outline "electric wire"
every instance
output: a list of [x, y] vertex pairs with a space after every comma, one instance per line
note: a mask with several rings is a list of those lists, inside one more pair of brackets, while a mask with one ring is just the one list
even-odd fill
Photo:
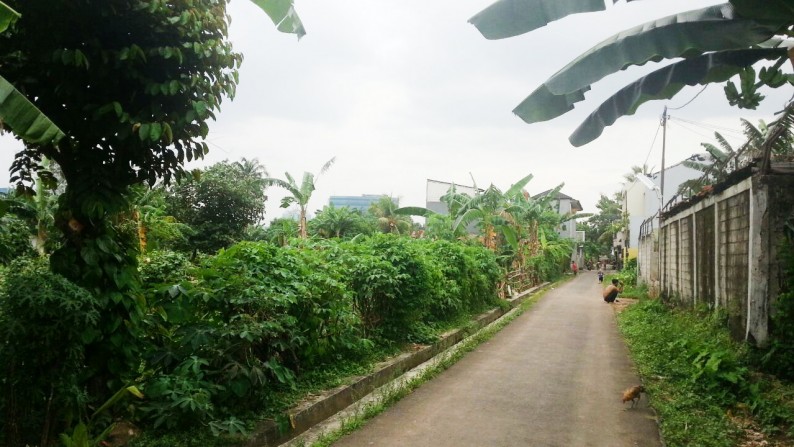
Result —
[[715, 125], [707, 123], [690, 120], [678, 117], [671, 117], [671, 119], [688, 123], [695, 126], [710, 130], [732, 133], [739, 135], [744, 135], [743, 131], [728, 127]]
[[710, 140], [713, 139], [713, 136], [705, 134], [699, 131], [695, 130], [680, 122], [674, 121], [667, 121], [673, 123], [678, 126], [690, 132]]
[[643, 166], [647, 165], [650, 156], [658, 136], [660, 130], [662, 126], [661, 121], [660, 121], [657, 127], [656, 131], [645, 160], [643, 164]]
[[702, 89], [696, 94], [691, 99], [681, 106], [677, 107], [668, 107], [668, 110], [679, 110], [685, 107], [694, 101], [699, 95], [705, 91], [705, 89], [711, 84], [705, 84]]

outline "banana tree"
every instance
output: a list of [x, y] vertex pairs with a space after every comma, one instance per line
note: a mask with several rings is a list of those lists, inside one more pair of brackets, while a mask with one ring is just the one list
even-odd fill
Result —
[[[547, 80], [513, 110], [527, 124], [552, 119], [573, 109], [575, 103], [582, 101], [591, 84], [608, 75], [631, 66], [680, 57], [684, 59], [656, 71], [625, 87], [608, 99], [588, 117], [569, 139], [574, 146], [580, 146], [593, 140], [619, 117], [633, 114], [645, 101], [671, 98], [686, 85], [706, 84], [725, 81], [737, 74], [743, 75], [741, 92], [731, 83], [726, 88], [726, 94], [732, 105], [754, 109], [762, 97], [755, 91], [762, 85], [777, 87], [794, 84], [794, 76], [782, 74], [780, 67], [794, 54], [785, 47], [790, 44], [794, 23], [794, 4], [789, 0], [732, 0], [728, 3], [672, 15], [631, 28], [606, 39], [578, 57]], [[525, 33], [573, 13], [604, 10], [604, 3], [599, 0], [500, 0], [469, 20], [487, 39], [500, 39]], [[765, 67], [759, 75], [760, 81], [755, 83], [754, 64], [764, 60], [776, 61], [771, 67]]]
[[[465, 203], [460, 204], [452, 230], [456, 232], [472, 223], [477, 222], [480, 228], [483, 245], [491, 250], [496, 251], [498, 247], [498, 236], [501, 235], [510, 246], [515, 249], [519, 244], [518, 239], [519, 235], [516, 231], [516, 217], [514, 213], [518, 211], [511, 202], [510, 198], [520, 194], [523, 189], [534, 176], [529, 174], [514, 184], [504, 193], [492, 184], [485, 191], [469, 198]], [[466, 195], [456, 196], [458, 200], [465, 200]]]
[[263, 180], [266, 186], [277, 186], [286, 189], [290, 195], [283, 198], [281, 204], [281, 208], [287, 208], [294, 203], [298, 205], [300, 210], [299, 223], [299, 234], [302, 239], [306, 239], [308, 236], [307, 228], [306, 209], [313, 192], [314, 192], [317, 178], [328, 170], [335, 161], [335, 157], [325, 163], [316, 175], [305, 171], [300, 186], [289, 172], [285, 172], [286, 180], [276, 178], [268, 177]]
[[[64, 133], [45, 115], [7, 80], [0, 75], [0, 129], [8, 129], [20, 138], [31, 143], [56, 143], [64, 137]], [[0, 0], [0, 33], [4, 32], [15, 22], [20, 18], [20, 14]]]

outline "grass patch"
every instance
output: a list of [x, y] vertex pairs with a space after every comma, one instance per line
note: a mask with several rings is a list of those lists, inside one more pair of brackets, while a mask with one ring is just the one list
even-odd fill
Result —
[[[482, 343], [488, 340], [537, 302], [544, 294], [559, 283], [555, 283], [545, 287], [523, 302], [513, 310], [480, 331], [462, 341], [454, 347], [437, 357], [433, 365], [425, 369], [418, 375], [399, 384], [386, 387], [378, 399], [363, 406], [351, 417], [345, 419], [339, 428], [324, 434], [315, 441], [308, 445], [312, 447], [328, 447], [346, 435], [360, 428], [369, 420], [378, 415], [426, 382], [437, 376], [453, 365], [467, 354], [477, 348]], [[293, 445], [304, 447], [307, 443], [300, 441], [295, 441]]]
[[770, 443], [765, 445], [792, 445], [794, 421], [794, 385], [781, 383], [771, 376], [759, 374], [751, 369], [746, 345], [734, 342], [729, 335], [724, 320], [719, 313], [704, 311], [687, 311], [670, 309], [658, 300], [643, 299], [637, 304], [629, 307], [618, 316], [618, 322], [649, 395], [651, 404], [659, 415], [661, 430], [666, 443], [670, 447], [682, 446], [725, 447], [739, 445], [752, 434], [765, 438]]

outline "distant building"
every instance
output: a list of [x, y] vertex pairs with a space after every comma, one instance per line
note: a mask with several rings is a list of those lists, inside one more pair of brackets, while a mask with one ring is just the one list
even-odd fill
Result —
[[458, 193], [466, 194], [472, 197], [478, 192], [474, 187], [439, 181], [435, 180], [427, 179], [426, 192], [426, 208], [437, 213], [445, 215], [449, 215], [449, 210], [446, 204], [440, 198], [446, 195], [453, 186]]
[[[331, 196], [329, 200], [329, 205], [336, 208], [345, 207], [358, 210], [363, 213], [367, 212], [372, 204], [379, 201], [382, 197], [387, 196], [383, 194], [379, 195], [343, 196]], [[399, 198], [390, 198], [396, 204], [394, 205], [399, 206]]]
[[[572, 215], [577, 213], [583, 211], [583, 207], [579, 201], [559, 191], [556, 197], [552, 203], [552, 205], [560, 215]], [[557, 229], [558, 234], [563, 238], [572, 240], [583, 241], [583, 234], [577, 234], [576, 223], [575, 219], [571, 219], [561, 224]], [[553, 190], [547, 190], [532, 197], [536, 199], [546, 196]]]
[[[638, 174], [636, 180], [623, 186], [622, 194], [623, 198], [623, 211], [628, 217], [628, 231], [617, 234], [613, 245], [629, 259], [637, 258], [638, 252], [640, 229], [643, 223], [650, 220], [653, 228], [658, 228], [658, 212], [661, 207], [661, 172], [657, 171], [648, 176]], [[665, 202], [676, 200], [679, 186], [689, 180], [700, 178], [704, 172], [685, 166], [684, 161], [707, 163], [711, 162], [710, 154], [694, 154], [685, 160], [665, 168]]]
[[6, 187], [0, 187], [0, 194], [6, 195], [10, 193], [11, 191], [11, 189]]
[[[584, 231], [577, 231], [575, 219], [571, 219], [564, 222], [556, 229], [561, 238], [573, 240], [575, 244], [571, 254], [571, 261], [575, 261], [579, 266], [584, 267], [584, 262], [583, 245], [585, 241], [585, 235]], [[584, 210], [579, 201], [561, 192], [558, 192], [551, 205], [556, 209], [557, 213], [563, 216], [576, 214]], [[538, 199], [546, 196], [550, 194], [553, 190], [547, 190], [532, 197]]]

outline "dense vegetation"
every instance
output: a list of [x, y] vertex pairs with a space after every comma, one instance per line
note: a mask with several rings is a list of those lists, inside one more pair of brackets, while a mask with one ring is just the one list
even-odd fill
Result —
[[[500, 303], [499, 294], [561, 275], [571, 249], [553, 230], [562, 218], [550, 210], [549, 199], [534, 203], [524, 194], [508, 195], [491, 188], [484, 208], [483, 198], [449, 194], [465, 206], [454, 217], [434, 216], [426, 231], [406, 231], [415, 226], [388, 196], [373, 204], [368, 213], [327, 207], [308, 223], [307, 239], [299, 238], [299, 221], [281, 218], [263, 230], [260, 226], [266, 170], [253, 160], [237, 163], [221, 162], [174, 185], [132, 191], [132, 210], [115, 215], [109, 227], [139, 259], [134, 279], [140, 286], [135, 318], [120, 320], [126, 349], [121, 355], [113, 349], [120, 342], [104, 331], [102, 314], [107, 306], [101, 294], [51, 270], [47, 259], [65, 243], [52, 228], [52, 192], [34, 197], [22, 195], [0, 198], [5, 213], [0, 218], [0, 236], [6, 244], [0, 255], [0, 355], [5, 360], [0, 370], [0, 410], [4, 423], [0, 445], [48, 444], [59, 434], [66, 445], [86, 432], [96, 437], [118, 417], [162, 433], [207, 426], [214, 433], [244, 433], [258, 417], [276, 417], [304, 393], [337, 383], [343, 375], [363, 372], [371, 362], [410, 343], [429, 343], [442, 331]], [[480, 219], [469, 220], [475, 234], [459, 230], [461, 216], [475, 208]], [[45, 238], [40, 251], [32, 250], [31, 239]], [[521, 283], [508, 281], [510, 272], [522, 271]], [[131, 385], [144, 394], [136, 398], [124, 391]], [[111, 378], [107, 383], [98, 382], [97, 377]]]
[[[446, 323], [496, 304], [500, 271], [494, 255], [484, 248], [445, 241], [416, 240], [392, 235], [375, 235], [356, 242], [322, 240], [298, 246], [279, 247], [265, 242], [241, 242], [193, 265], [186, 254], [168, 251], [148, 252], [140, 267], [146, 285], [144, 314], [134, 331], [138, 368], [127, 370], [118, 380], [137, 385], [147, 398], [133, 403], [127, 416], [156, 427], [175, 428], [207, 424], [221, 430], [239, 417], [268, 413], [273, 393], [296, 386], [297, 377], [339, 362], [363, 360], [371, 351], [408, 342], [432, 341], [436, 331]], [[44, 439], [38, 433], [67, 430], [69, 422], [84, 418], [91, 407], [99, 405], [88, 379], [95, 365], [87, 363], [88, 353], [103, 341], [98, 326], [101, 304], [92, 293], [49, 271], [44, 260], [18, 259], [3, 270], [0, 291], [0, 353], [5, 360], [0, 375], [4, 390], [0, 404], [5, 423], [3, 441], [10, 445], [34, 444]]]
[[755, 371], [747, 346], [732, 341], [720, 314], [705, 310], [695, 312], [670, 309], [658, 300], [643, 299], [620, 314], [619, 325], [628, 343], [652, 405], [659, 415], [661, 428], [666, 444], [672, 446], [735, 446], [745, 437], [761, 436], [788, 446], [794, 437], [794, 386]]

